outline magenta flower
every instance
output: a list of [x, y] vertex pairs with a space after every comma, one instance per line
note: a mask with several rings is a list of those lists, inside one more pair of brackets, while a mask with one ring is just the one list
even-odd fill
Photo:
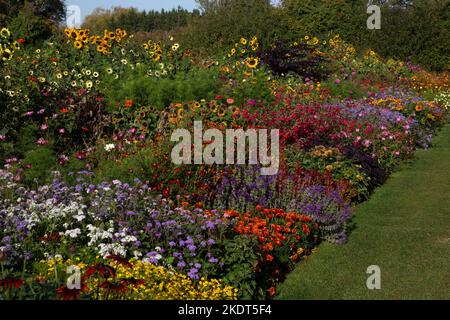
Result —
[[43, 138], [39, 138], [41, 139], [37, 140], [37, 144], [41, 145], [45, 145], [48, 144], [48, 141]]

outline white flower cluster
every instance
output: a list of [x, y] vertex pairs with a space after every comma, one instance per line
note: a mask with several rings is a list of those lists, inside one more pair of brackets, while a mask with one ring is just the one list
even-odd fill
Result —
[[112, 227], [107, 230], [106, 231], [102, 229], [89, 224], [90, 225], [87, 225], [88, 232], [89, 230], [88, 235], [87, 235], [89, 239], [88, 246], [93, 246], [97, 244], [99, 240], [112, 239], [114, 230]]
[[65, 236], [69, 236], [71, 238], [77, 238], [82, 233], [80, 229], [78, 228], [71, 230], [67, 230], [64, 234]]
[[104, 151], [110, 152], [115, 149], [115, 144], [109, 144], [105, 145], [104, 149], [106, 150]]
[[450, 108], [450, 91], [446, 91], [448, 92], [442, 92], [437, 95], [434, 101], [443, 107], [448, 111]]
[[135, 236], [129, 235], [127, 234], [128, 228], [125, 228], [114, 234], [115, 237], [119, 239], [122, 244], [134, 243], [135, 242], [138, 240]]
[[109, 244], [100, 243], [98, 247], [99, 247], [99, 254], [103, 257], [105, 258], [109, 255], [114, 254], [112, 255], [117, 255], [125, 257], [127, 252], [127, 251], [124, 246], [121, 245], [117, 243]]

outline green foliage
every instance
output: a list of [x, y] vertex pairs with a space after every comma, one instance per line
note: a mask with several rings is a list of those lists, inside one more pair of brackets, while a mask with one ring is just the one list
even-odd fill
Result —
[[306, 0], [302, 1], [286, 0], [283, 4], [284, 13], [290, 29], [284, 31], [287, 38], [297, 38], [305, 34], [316, 35], [326, 34], [330, 32], [340, 34], [343, 39], [349, 41], [360, 49], [373, 49], [382, 56], [389, 57], [405, 61], [409, 58], [427, 68], [437, 70], [443, 70], [449, 67], [449, 54], [450, 41], [448, 36], [449, 22], [449, 3], [445, 0], [428, 1], [422, 0], [415, 0], [412, 5], [403, 1], [391, 2], [382, 1], [374, 3], [382, 6], [381, 17], [381, 30], [367, 30], [366, 22], [370, 15], [366, 13], [367, 1], [363, 0], [355, 0], [351, 1], [343, 0], [330, 1], [324, 0]]
[[252, 36], [256, 36], [264, 41], [263, 46], [273, 42], [274, 37], [278, 39], [281, 28], [277, 24], [285, 22], [277, 16], [278, 11], [273, 8], [268, 0], [235, 0], [221, 1], [199, 0], [198, 2], [202, 10], [202, 15], [191, 22], [186, 37], [186, 43], [194, 49], [200, 49], [212, 52], [222, 52], [223, 48], [228, 46], [241, 37], [251, 38]]
[[159, 11], [140, 11], [134, 8], [126, 8], [116, 7], [111, 10], [107, 10], [100, 8], [98, 8], [85, 18], [83, 24], [83, 28], [89, 28], [92, 32], [101, 33], [106, 29], [114, 30], [119, 27], [133, 33], [142, 31], [147, 32], [158, 30], [172, 30], [180, 27], [184, 27], [187, 25], [190, 18], [199, 14], [198, 11], [190, 12], [187, 10], [180, 7], [167, 11], [163, 10]]
[[14, 31], [16, 36], [25, 39], [29, 42], [37, 42], [49, 38], [56, 29], [57, 23], [61, 22], [65, 17], [65, 6], [64, 1], [58, 0], [48, 0], [8, 1], [2, 0], [0, 3], [0, 25], [7, 25]]
[[30, 167], [23, 172], [23, 180], [24, 184], [31, 186], [32, 185], [41, 185], [47, 183], [51, 180], [51, 171], [56, 167], [57, 163], [57, 159], [55, 155], [51, 149], [47, 147], [37, 147], [37, 148], [29, 152], [22, 161], [26, 166]]
[[253, 270], [257, 267], [259, 259], [261, 259], [260, 254], [256, 253], [255, 248], [256, 239], [244, 235], [240, 235], [235, 237], [231, 240], [228, 239], [223, 242], [225, 254], [224, 255], [224, 269], [229, 270], [224, 279], [225, 283], [235, 286], [239, 286], [245, 299], [246, 298], [264, 297], [264, 292], [259, 292], [257, 289], [257, 281]]
[[126, 99], [131, 99], [138, 104], [144, 106], [151, 106], [155, 107], [159, 110], [166, 108], [173, 102], [195, 101], [202, 99], [212, 99], [220, 86], [220, 79], [218, 78], [216, 69], [199, 69], [186, 73], [178, 73], [174, 77], [166, 78], [161, 78], [149, 77], [142, 69], [139, 72], [126, 74], [123, 80], [107, 82], [105, 86], [105, 94], [108, 100], [112, 102], [112, 105], [121, 105]]
[[365, 200], [369, 194], [368, 187], [370, 178], [361, 170], [361, 165], [355, 164], [353, 160], [346, 158], [338, 149], [332, 148], [327, 148], [323, 146], [318, 146], [308, 152], [303, 151], [296, 148], [292, 148], [287, 151], [290, 164], [293, 167], [299, 165], [303, 168], [310, 170], [315, 170], [321, 172], [330, 172], [331, 176], [337, 181], [344, 179], [349, 182], [352, 187], [356, 192], [355, 200], [360, 201]]

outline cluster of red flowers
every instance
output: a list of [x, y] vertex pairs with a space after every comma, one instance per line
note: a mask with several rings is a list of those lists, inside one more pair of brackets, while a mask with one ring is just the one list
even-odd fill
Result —
[[[342, 109], [338, 106], [325, 107], [320, 104], [313, 104], [307, 105], [293, 104], [289, 97], [283, 97], [278, 101], [267, 107], [263, 106], [255, 110], [249, 109], [244, 110], [243, 115], [249, 125], [253, 127], [276, 128], [280, 129], [280, 141], [283, 145], [290, 144], [297, 144], [302, 148], [308, 148], [326, 141], [333, 139], [333, 134], [341, 131], [349, 125], [348, 121], [344, 116]], [[273, 108], [276, 106], [283, 106], [280, 108]]]

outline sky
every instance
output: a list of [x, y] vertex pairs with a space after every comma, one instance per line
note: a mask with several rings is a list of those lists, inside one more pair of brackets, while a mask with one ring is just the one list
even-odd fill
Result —
[[134, 0], [130, 1], [118, 0], [65, 0], [66, 6], [77, 5], [81, 10], [81, 19], [83, 20], [85, 16], [89, 15], [94, 9], [98, 7], [102, 7], [108, 9], [116, 6], [127, 7], [134, 7], [143, 10], [152, 10], [171, 9], [180, 6], [186, 9], [191, 10], [197, 7], [195, 0]]

